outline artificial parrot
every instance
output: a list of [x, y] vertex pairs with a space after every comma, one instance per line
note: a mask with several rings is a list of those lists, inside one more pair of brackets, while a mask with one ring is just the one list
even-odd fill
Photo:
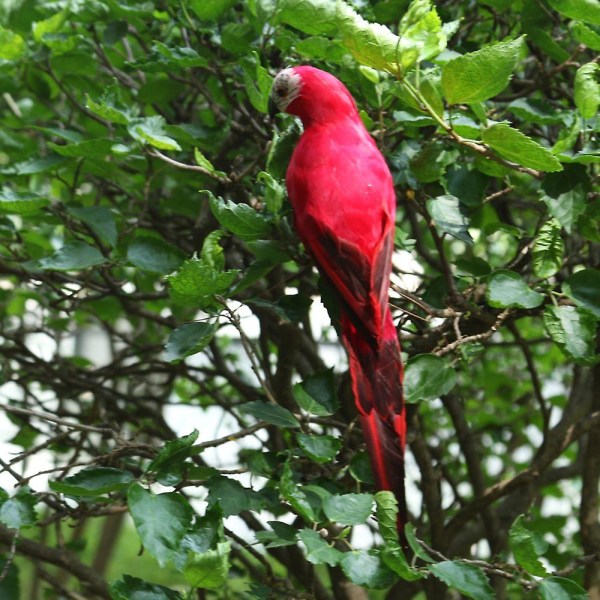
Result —
[[382, 155], [363, 124], [352, 96], [345, 86], [331, 74], [310, 66], [300, 66], [281, 70], [274, 80], [270, 100], [275, 111], [286, 112], [301, 119], [304, 130], [292, 155], [286, 174], [286, 185], [294, 213], [295, 226], [299, 237], [314, 260], [322, 276], [330, 281], [339, 296], [339, 331], [348, 354], [352, 388], [378, 489], [394, 491], [399, 504], [398, 527], [401, 538], [407, 517], [404, 487], [404, 452], [406, 441], [406, 422], [402, 383], [402, 367], [399, 342], [389, 307], [388, 295], [394, 239], [396, 200], [391, 174]]

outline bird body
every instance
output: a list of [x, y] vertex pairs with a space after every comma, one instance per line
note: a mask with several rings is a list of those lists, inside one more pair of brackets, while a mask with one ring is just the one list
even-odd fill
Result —
[[342, 339], [348, 353], [352, 386], [378, 489], [393, 490], [399, 502], [399, 531], [406, 521], [403, 454], [407, 436], [402, 388], [402, 368], [398, 338], [389, 308], [388, 295], [394, 234], [396, 201], [392, 178], [384, 158], [363, 124], [352, 96], [343, 84], [330, 74], [310, 66], [302, 66], [283, 70], [275, 79], [271, 98], [278, 108], [301, 118], [304, 131], [293, 153], [286, 175], [286, 185], [294, 213], [295, 227], [301, 240], [314, 259], [319, 270], [333, 285], [340, 299], [339, 325]]

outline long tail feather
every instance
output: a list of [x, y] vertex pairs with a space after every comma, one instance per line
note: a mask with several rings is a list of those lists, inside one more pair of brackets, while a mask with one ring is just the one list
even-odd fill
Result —
[[364, 434], [370, 457], [377, 488], [394, 492], [399, 505], [398, 528], [401, 539], [403, 539], [403, 529], [407, 519], [404, 479], [404, 450], [406, 442], [406, 425], [402, 383], [402, 366], [400, 354], [400, 347], [391, 314], [386, 310], [381, 338], [376, 340], [368, 338], [365, 333], [355, 326], [350, 315], [341, 315], [342, 335], [350, 356], [350, 371], [355, 399], [360, 414]]

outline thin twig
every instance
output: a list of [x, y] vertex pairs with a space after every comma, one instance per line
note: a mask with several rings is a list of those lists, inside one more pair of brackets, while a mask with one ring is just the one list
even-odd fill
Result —
[[29, 416], [34, 417], [60, 425], [71, 429], [111, 435], [115, 433], [112, 429], [104, 427], [100, 427], [85, 425], [78, 423], [64, 420], [46, 412], [32, 410], [4, 404], [2, 407], [5, 411], [23, 416]]
[[[523, 578], [518, 575], [507, 570], [508, 567], [519, 571], [520, 567], [511, 565], [490, 563], [480, 560], [460, 558], [458, 562], [469, 565], [475, 566], [480, 568], [492, 575], [499, 576], [517, 583], [527, 590], [532, 590], [537, 587], [537, 583], [531, 581]], [[442, 561], [451, 560], [440, 552], [431, 547], [422, 540], [417, 538], [420, 545], [430, 554]]]
[[228, 176], [220, 175], [205, 168], [198, 165], [191, 165], [186, 163], [182, 163], [171, 158], [163, 154], [159, 151], [155, 149], [148, 149], [147, 152], [149, 155], [159, 159], [177, 168], [187, 170], [198, 172], [210, 177], [222, 183], [231, 183], [231, 180]]
[[264, 421], [260, 421], [235, 433], [232, 433], [217, 439], [201, 443], [193, 446], [191, 450], [191, 455], [198, 453], [207, 448], [216, 447], [232, 441], [234, 441], [250, 435], [261, 429], [268, 427], [268, 423]]
[[278, 404], [267, 382], [262, 375], [260, 365], [257, 358], [257, 354], [253, 347], [251, 342], [244, 332], [238, 315], [228, 305], [224, 298], [220, 298], [219, 301], [228, 313], [231, 323], [236, 329], [240, 335], [240, 339], [245, 352], [250, 361], [252, 369], [255, 374], [269, 401], [275, 404]]
[[453, 308], [439, 309], [428, 304], [420, 298], [411, 292], [393, 283], [391, 285], [391, 289], [423, 310], [430, 316], [439, 318], [456, 317], [460, 317], [463, 313], [454, 310]]
[[461, 345], [485, 340], [491, 337], [496, 332], [511, 313], [510, 309], [505, 309], [498, 317], [495, 323], [486, 331], [478, 334], [462, 337], [432, 353], [438, 356], [442, 356], [453, 351]]

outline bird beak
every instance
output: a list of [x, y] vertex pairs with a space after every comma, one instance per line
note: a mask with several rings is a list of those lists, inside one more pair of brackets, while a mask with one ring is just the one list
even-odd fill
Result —
[[268, 105], [268, 112], [270, 119], [274, 119], [276, 115], [280, 112], [272, 96], [269, 96]]

